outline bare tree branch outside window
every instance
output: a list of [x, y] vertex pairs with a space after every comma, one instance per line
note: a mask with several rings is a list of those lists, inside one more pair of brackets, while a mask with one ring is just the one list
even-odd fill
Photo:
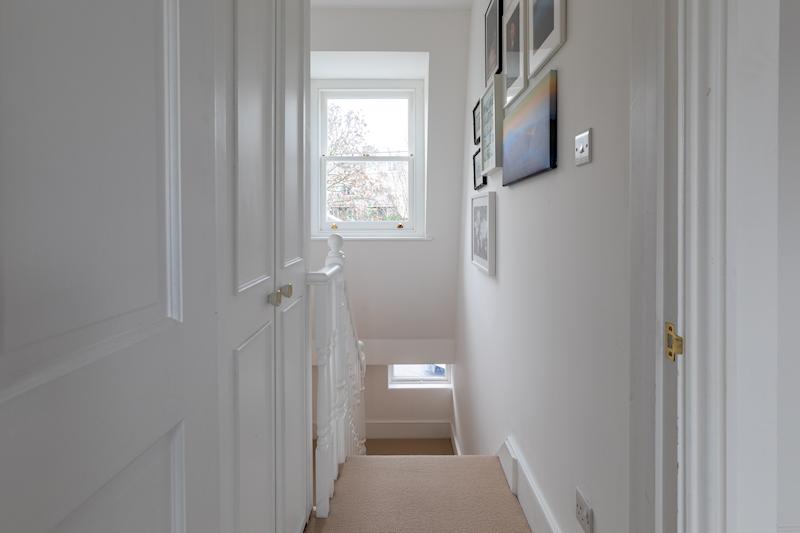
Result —
[[406, 221], [409, 215], [409, 161], [336, 161], [335, 157], [381, 155], [382, 147], [368, 146], [366, 139], [369, 126], [362, 114], [351, 110], [345, 111], [338, 105], [329, 101], [327, 111], [327, 152], [326, 171], [327, 214], [328, 221]]

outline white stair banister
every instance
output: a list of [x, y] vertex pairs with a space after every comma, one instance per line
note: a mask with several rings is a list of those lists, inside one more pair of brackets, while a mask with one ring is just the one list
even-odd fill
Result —
[[334, 234], [328, 238], [329, 251], [323, 269], [307, 273], [307, 283], [313, 291], [313, 344], [317, 359], [318, 382], [317, 387], [317, 443], [315, 451], [316, 465], [316, 516], [322, 518], [327, 517], [330, 511], [330, 503], [340, 464], [344, 463], [348, 455], [365, 455], [365, 431], [364, 378], [366, 366], [363, 344], [358, 338], [350, 311], [344, 275], [345, 261], [342, 236]]

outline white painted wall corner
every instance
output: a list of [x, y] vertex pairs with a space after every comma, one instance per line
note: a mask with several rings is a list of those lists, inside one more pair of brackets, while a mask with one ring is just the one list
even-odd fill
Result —
[[455, 455], [463, 455], [463, 447], [462, 445], [456, 429], [455, 423], [451, 421], [450, 423], [451, 435], [451, 440], [453, 447]]

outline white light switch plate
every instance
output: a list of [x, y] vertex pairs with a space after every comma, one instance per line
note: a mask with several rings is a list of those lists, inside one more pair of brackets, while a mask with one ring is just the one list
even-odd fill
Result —
[[587, 164], [591, 162], [592, 158], [591, 154], [592, 132], [591, 128], [575, 136], [575, 162], [576, 166], [579, 166]]

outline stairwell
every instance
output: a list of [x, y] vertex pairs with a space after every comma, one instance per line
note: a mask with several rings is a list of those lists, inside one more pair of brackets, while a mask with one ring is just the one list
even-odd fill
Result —
[[[452, 456], [452, 446], [443, 452], [449, 455], [414, 455], [442, 453], [441, 448], [433, 443], [367, 442], [364, 419], [364, 376], [366, 369], [366, 356], [351, 316], [344, 275], [345, 261], [341, 236], [333, 235], [328, 239], [329, 250], [323, 269], [308, 274], [307, 282], [313, 290], [314, 351], [318, 368], [314, 465], [315, 510], [304, 533], [521, 533], [530, 531], [521, 506], [509, 485], [499, 458], [495, 456]], [[399, 451], [402, 455], [388, 455]]]

